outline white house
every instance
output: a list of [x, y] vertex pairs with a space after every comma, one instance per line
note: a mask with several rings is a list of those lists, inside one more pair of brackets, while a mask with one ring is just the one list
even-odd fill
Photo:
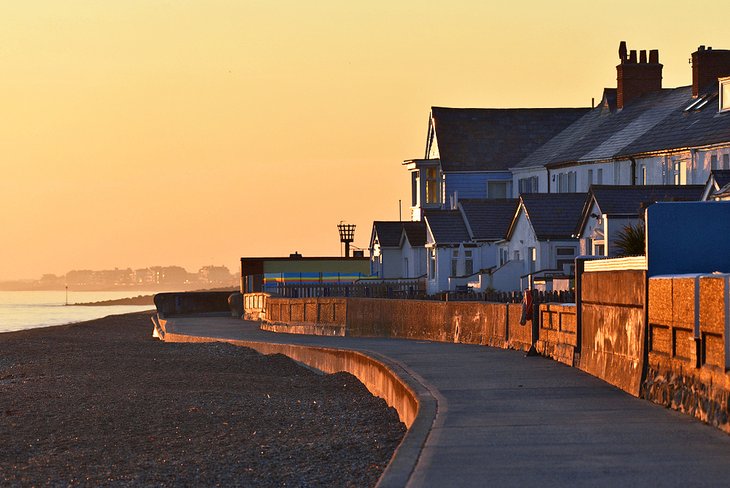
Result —
[[557, 193], [548, 194], [535, 193], [521, 195], [519, 204], [504, 241], [500, 243], [500, 262], [522, 261], [522, 278], [529, 280], [543, 276], [559, 274], [572, 275], [574, 259], [578, 253], [579, 241], [573, 236], [580, 219], [587, 197], [585, 193]]
[[692, 85], [669, 89], [662, 89], [662, 66], [658, 61], [658, 51], [641, 51], [637, 59], [636, 51], [628, 52], [623, 42], [619, 51], [620, 63], [617, 67], [617, 88], [604, 90], [603, 99], [595, 108], [511, 168], [513, 175], [513, 184], [521, 193], [542, 192], [554, 193], [585, 192], [593, 184], [634, 185], [671, 185], [704, 184], [713, 169], [730, 169], [730, 77], [730, 51], [700, 47], [692, 56]]
[[425, 278], [427, 274], [427, 255], [425, 246], [426, 242], [426, 225], [424, 221], [418, 221], [416, 222], [403, 222], [403, 226], [400, 239], [400, 246], [402, 251], [403, 267], [402, 277], [411, 279], [414, 278]]
[[616, 244], [619, 233], [629, 225], [636, 225], [643, 222], [644, 209], [652, 203], [662, 201], [700, 201], [705, 186], [696, 185], [656, 185], [636, 186], [592, 185], [590, 190], [575, 237], [580, 240], [580, 255], [615, 257], [621, 253]]
[[371, 276], [376, 276], [382, 279], [389, 279], [400, 278], [402, 275], [403, 267], [402, 263], [403, 259], [402, 250], [400, 244], [400, 239], [403, 226], [403, 222], [397, 221], [375, 221], [373, 224], [369, 248], [370, 252], [371, 272]]

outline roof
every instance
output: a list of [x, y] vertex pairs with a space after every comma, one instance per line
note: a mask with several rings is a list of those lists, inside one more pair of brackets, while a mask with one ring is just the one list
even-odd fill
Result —
[[455, 244], [470, 241], [469, 233], [463, 219], [461, 212], [457, 210], [427, 210], [423, 216], [436, 244]]
[[399, 247], [401, 234], [403, 226], [403, 221], [373, 221], [373, 228], [371, 240], [371, 246], [373, 245], [374, 239], [376, 236], [381, 247]]
[[[536, 235], [538, 240], [557, 239], [570, 239], [581, 219], [583, 209], [588, 193], [533, 193], [520, 196], [521, 204]], [[508, 237], [512, 234], [519, 213], [519, 209], [510, 226]]]
[[592, 185], [589, 191], [603, 214], [614, 215], [631, 215], [640, 216], [647, 204], [662, 201], [700, 201], [704, 190], [704, 185], [652, 185], [640, 186], [602, 185]]
[[503, 239], [506, 235], [519, 203], [519, 199], [464, 199], [459, 201], [459, 206], [463, 214], [473, 239], [478, 240], [498, 240]]
[[586, 108], [503, 109], [453, 108], [431, 107], [431, 123], [436, 135], [442, 170], [446, 172], [485, 171], [508, 170], [590, 110]]
[[714, 181], [718, 188], [721, 188], [729, 184], [730, 184], [730, 170], [711, 170], [710, 176]]
[[425, 245], [427, 236], [426, 224], [422, 221], [411, 221], [409, 222], [403, 222], [402, 233], [404, 233], [408, 241], [412, 247], [421, 247]]
[[[717, 83], [704, 89], [699, 98], [693, 98], [691, 86], [662, 90], [646, 94], [634, 100], [619, 111], [612, 102], [613, 92], [607, 89], [602, 103], [566, 128], [545, 144], [528, 155], [513, 168], [544, 166], [550, 167], [584, 162], [626, 158], [630, 156], [657, 151], [707, 145], [730, 141], [730, 112], [718, 112]], [[699, 109], [685, 110], [696, 102]]]

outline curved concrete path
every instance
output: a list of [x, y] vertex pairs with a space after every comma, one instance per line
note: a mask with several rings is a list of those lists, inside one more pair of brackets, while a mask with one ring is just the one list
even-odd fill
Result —
[[542, 357], [526, 357], [520, 352], [480, 346], [391, 339], [305, 336], [272, 333], [259, 330], [257, 323], [221, 318], [175, 320], [175, 333], [202, 337], [331, 347], [374, 352], [402, 365], [430, 390], [438, 400], [437, 413], [408, 483], [408, 487], [521, 486], [730, 486], [730, 436], [684, 415], [633, 397], [590, 375]]

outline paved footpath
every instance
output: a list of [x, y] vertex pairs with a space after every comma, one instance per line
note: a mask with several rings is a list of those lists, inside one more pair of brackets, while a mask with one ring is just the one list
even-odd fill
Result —
[[417, 487], [514, 486], [730, 486], [730, 436], [687, 416], [633, 397], [590, 375], [542, 357], [526, 357], [521, 352], [480, 346], [403, 340], [306, 336], [272, 333], [259, 330], [256, 323], [220, 318], [175, 320], [175, 332], [180, 334], [276, 343], [312, 345], [376, 352], [402, 365], [430, 390], [438, 400], [437, 415], [408, 485]]

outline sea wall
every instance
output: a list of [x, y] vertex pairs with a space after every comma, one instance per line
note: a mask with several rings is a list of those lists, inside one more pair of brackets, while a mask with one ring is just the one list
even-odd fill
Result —
[[730, 376], [727, 372], [730, 317], [730, 275], [725, 274], [703, 275], [658, 276], [649, 279], [648, 338], [648, 360], [646, 376], [642, 385], [641, 393], [644, 398], [691, 415], [730, 433], [729, 417]]

